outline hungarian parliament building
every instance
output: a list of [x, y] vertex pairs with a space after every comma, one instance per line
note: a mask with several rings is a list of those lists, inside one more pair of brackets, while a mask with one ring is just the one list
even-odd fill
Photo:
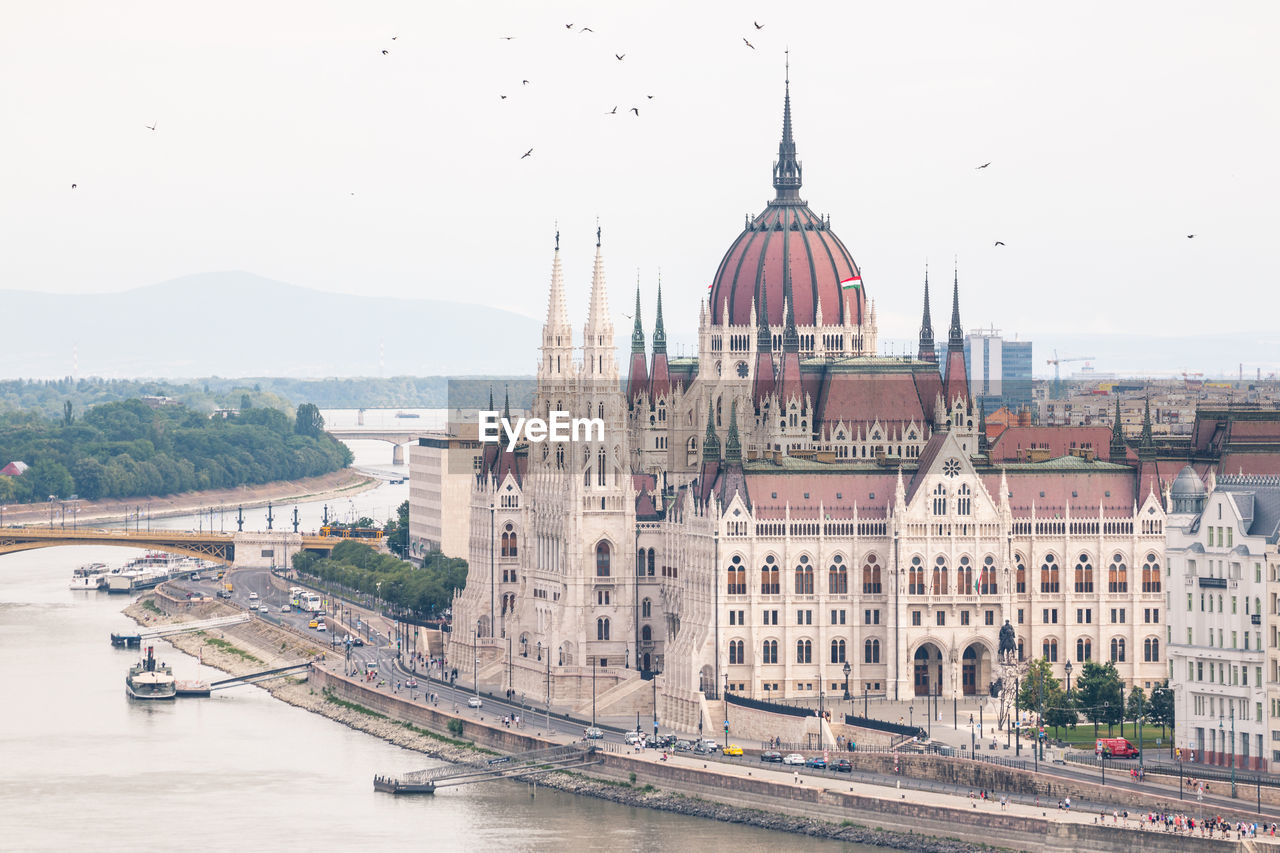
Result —
[[[935, 343], [929, 280], [922, 281], [919, 347], [915, 357], [878, 355], [876, 311], [854, 258], [832, 228], [804, 199], [787, 90], [771, 199], [729, 246], [699, 307], [697, 359], [669, 356], [659, 290], [650, 332], [646, 330], [637, 293], [629, 363], [621, 375], [598, 234], [586, 323], [578, 337], [570, 323], [557, 238], [531, 414], [569, 413], [603, 419], [605, 437], [586, 442], [485, 445], [471, 489], [469, 578], [454, 602], [449, 658], [469, 678], [474, 665], [481, 679], [560, 706], [634, 694], [649, 709], [651, 676], [663, 723], [688, 730], [716, 722], [706, 708], [725, 691], [760, 700], [794, 700], [848, 692], [896, 699], [985, 695], [997, 678], [1000, 629], [1012, 626], [1018, 659], [1047, 658], [1061, 678], [1066, 663], [1111, 660], [1126, 683], [1150, 688], [1169, 678], [1165, 536], [1167, 490], [1190, 456], [1155, 443], [1148, 418], [1139, 436], [1123, 437], [1118, 412], [1114, 426], [1009, 426], [991, 441], [966, 377], [958, 275], [952, 275], [947, 333]], [[1226, 463], [1220, 438], [1191, 461], [1200, 475]]]

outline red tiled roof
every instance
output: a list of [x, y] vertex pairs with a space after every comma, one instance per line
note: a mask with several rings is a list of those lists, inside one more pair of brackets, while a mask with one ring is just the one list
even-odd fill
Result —
[[1088, 426], [1043, 426], [1025, 427], [1011, 426], [1004, 429], [990, 446], [990, 458], [993, 463], [1027, 461], [1027, 451], [1032, 448], [1047, 448], [1052, 458], [1068, 455], [1072, 448], [1091, 447], [1099, 456], [1105, 458], [1109, 452], [1111, 433], [1110, 427]]
[[821, 384], [817, 401], [818, 422], [825, 426], [832, 426], [838, 422], [857, 425], [868, 424], [877, 421], [887, 426], [911, 423], [922, 425], [931, 419], [933, 400], [931, 393], [935, 391], [927, 374], [937, 372], [929, 371], [923, 374], [902, 372], [884, 373], [833, 373]]
[[1242, 473], [1248, 475], [1280, 475], [1280, 454], [1270, 453], [1229, 453], [1224, 455], [1217, 467], [1217, 474], [1229, 476]]
[[[1110, 469], [1091, 472], [1067, 471], [1009, 471], [1005, 474], [1011, 495], [1009, 499], [1013, 515], [1021, 517], [1029, 516], [1034, 502], [1037, 517], [1046, 518], [1064, 514], [1070, 505], [1072, 517], [1096, 516], [1101, 503], [1107, 516], [1129, 516], [1136, 498], [1138, 503], [1146, 497], [1145, 489], [1139, 497], [1135, 495], [1133, 475], [1130, 471]], [[988, 492], [998, 503], [1001, 473], [992, 472], [980, 476]]]
[[872, 471], [862, 472], [841, 471], [830, 473], [813, 474], [793, 472], [783, 473], [746, 473], [745, 478], [751, 494], [754, 515], [758, 518], [777, 519], [785, 516], [789, 504], [792, 519], [817, 519], [820, 505], [824, 513], [832, 517], [850, 518], [856, 501], [860, 518], [881, 519], [886, 517], [887, 506], [893, 501], [897, 472]]

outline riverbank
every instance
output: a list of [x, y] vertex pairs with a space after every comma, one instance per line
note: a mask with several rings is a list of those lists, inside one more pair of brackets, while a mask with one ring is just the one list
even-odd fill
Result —
[[[74, 522], [77, 526], [131, 522], [137, 517], [156, 519], [194, 514], [212, 507], [222, 507], [232, 512], [239, 507], [250, 508], [264, 506], [268, 503], [284, 504], [304, 501], [325, 500], [357, 494], [377, 487], [381, 481], [377, 478], [349, 467], [323, 475], [295, 480], [286, 480], [230, 489], [208, 490], [147, 498], [115, 499], [96, 501], [79, 500]], [[4, 513], [4, 525], [48, 524], [51, 517], [49, 503], [6, 506]], [[72, 519], [63, 517], [62, 502], [54, 504], [52, 519], [54, 524], [72, 523]], [[72, 511], [69, 504], [65, 510], [69, 515]]]
[[[896, 790], [889, 786], [797, 777], [758, 765], [706, 762], [679, 755], [662, 762], [656, 753], [636, 754], [606, 747], [601, 764], [583, 773], [558, 772], [538, 778], [537, 785], [618, 803], [819, 838], [922, 851], [971, 851], [997, 849], [1028, 849], [1062, 851], [1129, 849], [1175, 850], [1240, 849], [1228, 842], [1099, 825], [1095, 817], [1012, 804], [1005, 810], [989, 800], [980, 804], [960, 797]], [[307, 683], [285, 682], [264, 687], [277, 698], [405, 748], [448, 762], [471, 761], [479, 754], [519, 751], [567, 740], [546, 738], [531, 725], [520, 731], [486, 720], [486, 712], [447, 711], [342, 675], [340, 661], [326, 659], [326, 651], [307, 636], [257, 620], [217, 632], [228, 645], [214, 650], [198, 635], [176, 637], [170, 642], [191, 654], [203, 653], [204, 662], [235, 675], [312, 658], [317, 664]], [[193, 606], [160, 590], [157, 605], [185, 621], [239, 611], [218, 601]], [[145, 624], [164, 620], [140, 602], [126, 611]], [[445, 734], [461, 725], [457, 738]]]

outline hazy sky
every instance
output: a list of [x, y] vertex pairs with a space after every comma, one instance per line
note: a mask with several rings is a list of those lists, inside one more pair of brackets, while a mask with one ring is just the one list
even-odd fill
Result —
[[[886, 339], [915, 335], [923, 264], [948, 283], [958, 254], [965, 325], [990, 324], [1025, 335], [1137, 329], [1173, 334], [1273, 327], [1280, 310], [1275, 239], [1280, 230], [1280, 158], [1276, 52], [1280, 3], [647, 3], [54, 2], [8, 3], [0, 30], [0, 191], [0, 288], [77, 292], [117, 291], [198, 272], [236, 268], [323, 290], [473, 301], [542, 317], [557, 219], [575, 323], [584, 319], [597, 215], [601, 219], [614, 311], [629, 311], [639, 268], [648, 327], [660, 267], [669, 327], [688, 346], [699, 300], [747, 213], [757, 213], [771, 196], [770, 171], [780, 133], [784, 45], [791, 48], [794, 123], [810, 206], [826, 214], [862, 268]], [[945, 326], [949, 298], [933, 315]]]

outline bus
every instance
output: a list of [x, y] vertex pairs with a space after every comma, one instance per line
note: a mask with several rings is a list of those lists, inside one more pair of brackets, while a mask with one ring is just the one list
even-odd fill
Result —
[[323, 605], [321, 597], [315, 593], [300, 587], [292, 587], [289, 592], [289, 603], [298, 610], [315, 613], [323, 612]]

